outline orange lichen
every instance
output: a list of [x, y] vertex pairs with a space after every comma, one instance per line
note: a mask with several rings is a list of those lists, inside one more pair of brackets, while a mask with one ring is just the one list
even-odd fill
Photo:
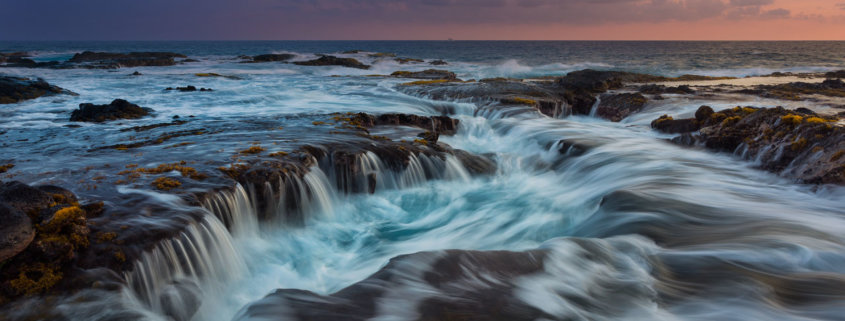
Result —
[[39, 294], [52, 287], [62, 279], [62, 273], [56, 270], [56, 268], [48, 266], [42, 263], [37, 263], [33, 265], [24, 267], [20, 272], [17, 278], [10, 281], [11, 286], [18, 295], [34, 295]]
[[7, 171], [16, 166], [13, 164], [7, 164], [3, 165], [0, 165], [0, 174], [3, 173], [7, 172]]
[[803, 121], [803, 117], [799, 115], [791, 114], [787, 114], [789, 115], [782, 116], [781, 119], [784, 123], [793, 125], [797, 125], [801, 123]]
[[246, 155], [249, 154], [258, 154], [264, 151], [265, 151], [265, 149], [259, 146], [252, 146], [248, 148], [240, 151], [237, 153]]
[[165, 177], [160, 177], [158, 178], [152, 182], [152, 185], [157, 189], [165, 191], [168, 191], [172, 189], [177, 188], [181, 186], [181, 182], [177, 180]]
[[113, 232], [98, 232], [96, 238], [98, 243], [101, 243], [111, 241], [117, 238], [117, 233]]
[[273, 157], [282, 157], [288, 155], [288, 153], [283, 151], [277, 151], [279, 152], [274, 152], [269, 154], [268, 156]]

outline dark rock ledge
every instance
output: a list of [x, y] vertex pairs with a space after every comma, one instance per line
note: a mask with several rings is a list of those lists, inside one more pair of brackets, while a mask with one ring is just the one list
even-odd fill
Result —
[[26, 100], [33, 99], [43, 96], [62, 94], [66, 94], [76, 96], [77, 94], [65, 89], [49, 84], [44, 80], [39, 78], [34, 80], [26, 78], [13, 77], [0, 75], [0, 104], [11, 104]]
[[[488, 174], [495, 171], [495, 164], [489, 159], [452, 148], [436, 141], [439, 135], [454, 133], [459, 122], [447, 117], [429, 117], [399, 114], [373, 115], [361, 113], [328, 115], [326, 121], [333, 121], [348, 137], [348, 141], [304, 146], [289, 153], [265, 153], [262, 148], [255, 146], [238, 153], [238, 160], [215, 171], [201, 172], [184, 162], [164, 163], [152, 168], [129, 167], [119, 174], [130, 178], [144, 176], [157, 177], [148, 188], [177, 195], [184, 201], [185, 205], [162, 204], [142, 194], [120, 194], [104, 200], [80, 200], [70, 191], [54, 186], [30, 186], [20, 182], [7, 182], [0, 185], [0, 217], [5, 223], [0, 233], [0, 307], [14, 309], [16, 302], [37, 296], [68, 294], [94, 287], [107, 291], [119, 291], [120, 274], [132, 270], [137, 259], [163, 241], [176, 237], [187, 227], [202, 220], [207, 213], [199, 206], [221, 191], [232, 190], [237, 182], [254, 193], [254, 204], [261, 220], [283, 220], [293, 225], [301, 222], [304, 214], [299, 203], [302, 191], [313, 193], [302, 183], [311, 166], [317, 165], [329, 175], [341, 193], [372, 193], [377, 181], [372, 177], [383, 173], [363, 173], [362, 158], [365, 153], [374, 153], [392, 171], [401, 171], [408, 167], [412, 158], [425, 156], [433, 160], [453, 155], [473, 174]], [[369, 130], [379, 126], [409, 126], [426, 130], [424, 137], [413, 141], [397, 141], [369, 134]], [[284, 218], [275, 212], [281, 203], [289, 208]], [[202, 183], [202, 188], [180, 188], [194, 181]], [[47, 308], [32, 312], [44, 317], [52, 312]], [[182, 177], [174, 177], [173, 173], [181, 173]]]
[[665, 115], [653, 121], [651, 126], [661, 132], [682, 134], [671, 141], [681, 144], [690, 145], [702, 145], [709, 150], [737, 153], [748, 159], [759, 160], [762, 169], [776, 173], [810, 184], [845, 184], [845, 128], [837, 123], [838, 119], [819, 115], [807, 109], [789, 110], [780, 107], [772, 108], [737, 107], [716, 112], [707, 106], [702, 106], [697, 111], [694, 118], [674, 120], [671, 116]]

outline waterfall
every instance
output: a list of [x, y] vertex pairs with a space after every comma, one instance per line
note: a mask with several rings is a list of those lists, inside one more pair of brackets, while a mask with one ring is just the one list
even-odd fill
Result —
[[143, 254], [134, 264], [134, 269], [124, 275], [129, 287], [134, 291], [140, 301], [147, 305], [152, 311], [173, 317], [178, 320], [189, 320], [199, 306], [200, 297], [215, 292], [220, 285], [245, 274], [247, 270], [243, 260], [235, 249], [229, 233], [224, 225], [213, 215], [207, 215], [202, 221], [190, 224], [178, 236], [160, 243], [152, 250]]
[[593, 105], [590, 110], [589, 116], [592, 117], [596, 117], [598, 108], [601, 102], [601, 96], [599, 95], [596, 96], [596, 101]]

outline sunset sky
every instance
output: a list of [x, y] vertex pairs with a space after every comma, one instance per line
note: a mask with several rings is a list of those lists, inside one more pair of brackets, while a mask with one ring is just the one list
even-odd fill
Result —
[[295, 40], [304, 39], [327, 40], [385, 39], [390, 40], [443, 40], [448, 38], [487, 40], [509, 39], [518, 40], [845, 40], [845, 0], [236, 0], [0, 0], [0, 40]]

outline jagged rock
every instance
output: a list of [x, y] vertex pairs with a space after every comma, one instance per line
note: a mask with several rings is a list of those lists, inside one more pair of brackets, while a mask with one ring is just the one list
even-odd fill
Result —
[[290, 60], [296, 56], [292, 54], [263, 54], [258, 56], [248, 57], [252, 59], [242, 62], [247, 63], [252, 63], [273, 62], [280, 62]]
[[170, 87], [166, 87], [168, 88], [164, 89], [168, 91], [175, 90], [182, 92], [190, 92], [199, 91], [204, 92], [209, 91], [213, 91], [212, 89], [208, 88], [196, 88], [195, 86], [189, 85], [190, 86], [182, 87], [175, 87], [177, 88]]
[[35, 233], [32, 222], [28, 216], [23, 212], [4, 203], [0, 203], [0, 232], [0, 263], [13, 257], [24, 250], [34, 240]]
[[294, 62], [294, 64], [306, 66], [329, 66], [334, 65], [347, 67], [352, 68], [365, 69], [369, 69], [371, 66], [364, 64], [353, 58], [340, 58], [333, 56], [322, 56], [320, 58], [308, 61], [302, 61]]
[[7, 104], [16, 103], [25, 100], [37, 98], [43, 96], [59, 94], [77, 95], [77, 94], [57, 86], [51, 85], [44, 80], [40, 78], [33, 80], [25, 78], [12, 77], [8, 76], [0, 76], [0, 104]]
[[89, 103], [84, 103], [79, 105], [79, 109], [73, 111], [69, 121], [88, 122], [102, 122], [110, 120], [125, 119], [138, 119], [149, 115], [153, 110], [149, 108], [144, 108], [121, 99], [117, 99], [106, 105], [96, 105]]
[[741, 148], [746, 158], [758, 160], [763, 169], [814, 184], [824, 183], [845, 184], [845, 128], [835, 123], [836, 119], [814, 114], [798, 113], [780, 107], [774, 108], [762, 108], [740, 107], [714, 112], [708, 106], [702, 106], [696, 113], [696, 118], [681, 120], [675, 120], [665, 115], [651, 123], [653, 128], [670, 133], [686, 133], [672, 141], [684, 144], [703, 144], [706, 148], [718, 151], [735, 152]]
[[75, 54], [68, 62], [75, 63], [85, 63], [83, 67], [92, 68], [112, 68], [127, 67], [150, 66], [171, 66], [177, 63], [174, 58], [188, 58], [182, 54], [167, 52], [142, 52], [120, 53], [98, 52], [85, 51], [85, 52]]
[[603, 118], [616, 122], [620, 121], [628, 116], [641, 110], [645, 105], [647, 100], [642, 94], [636, 93], [621, 93], [623, 94], [602, 95], [600, 102], [597, 107], [596, 115]]
[[441, 60], [434, 60], [429, 62], [430, 65], [440, 66], [441, 65], [447, 65], [449, 64], [445, 61]]
[[418, 79], [435, 80], [444, 79], [449, 80], [453, 80], [457, 79], [456, 74], [452, 72], [446, 70], [430, 69], [425, 70], [413, 72], [409, 71], [397, 71], [392, 73], [391, 76], [399, 78], [409, 78]]
[[423, 116], [408, 114], [384, 114], [376, 116], [364, 113], [358, 113], [352, 117], [355, 121], [359, 122], [362, 126], [370, 128], [379, 125], [398, 125], [415, 127], [430, 131], [439, 134], [452, 135], [456, 133], [460, 120], [451, 118], [447, 116]]
[[638, 87], [638, 90], [640, 93], [653, 95], [670, 94], [694, 94], [695, 92], [693, 89], [686, 85], [683, 85], [675, 87], [668, 87], [663, 85], [653, 84], [649, 84]]

